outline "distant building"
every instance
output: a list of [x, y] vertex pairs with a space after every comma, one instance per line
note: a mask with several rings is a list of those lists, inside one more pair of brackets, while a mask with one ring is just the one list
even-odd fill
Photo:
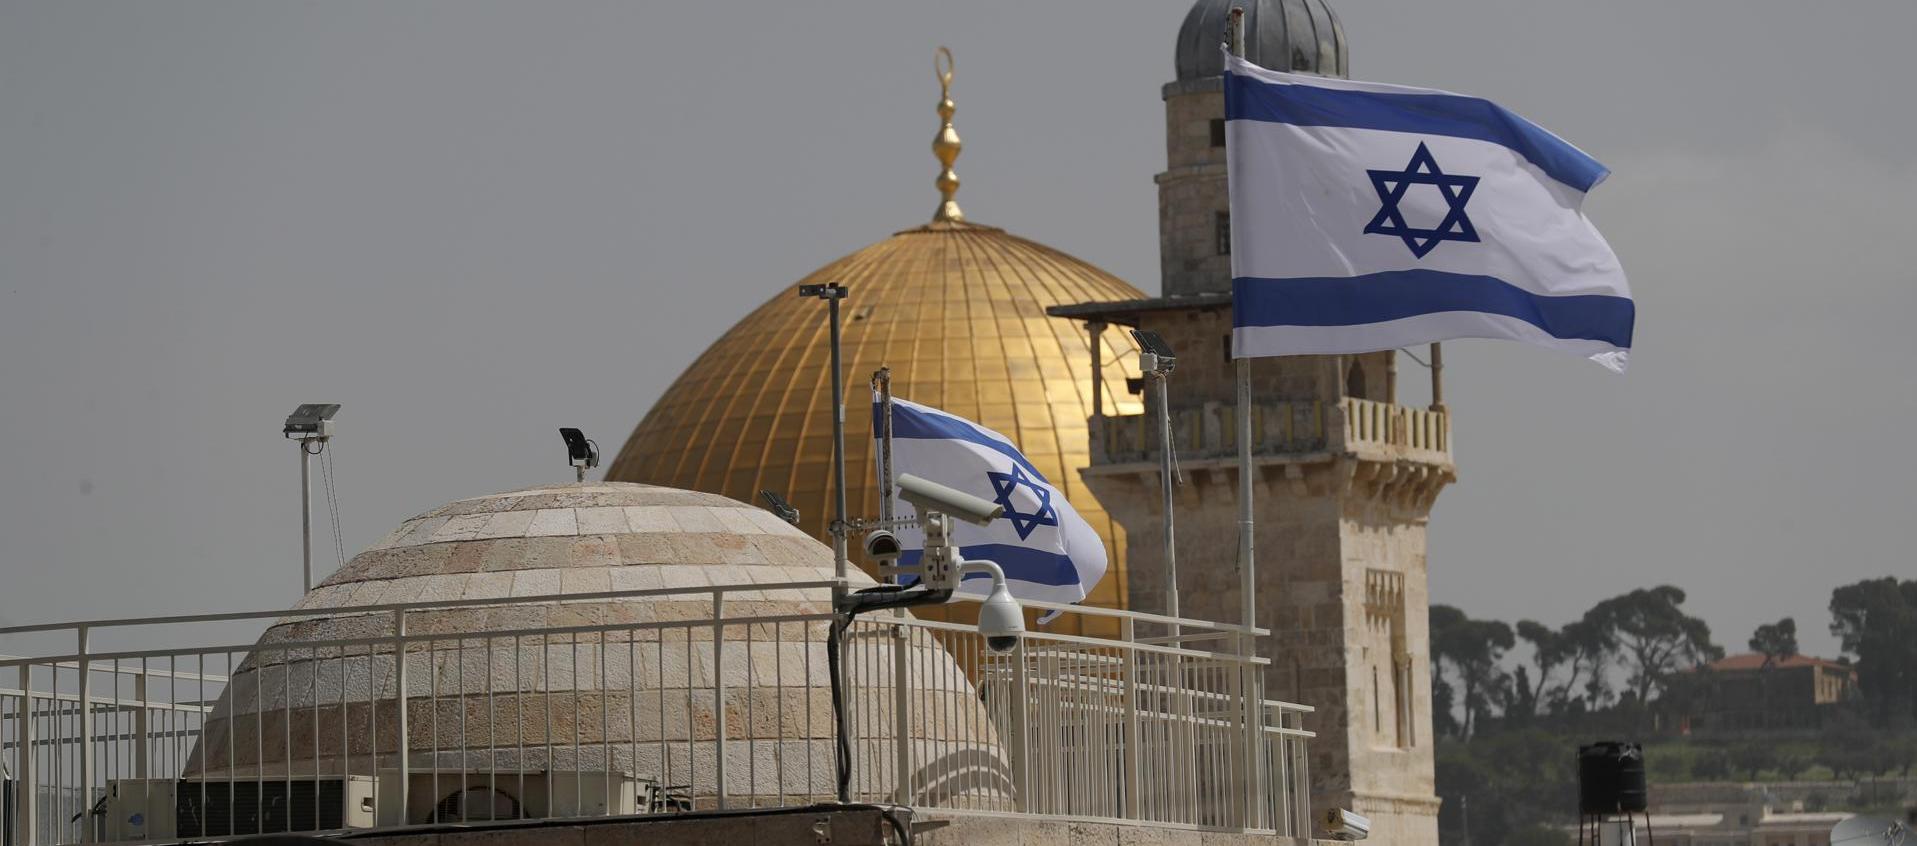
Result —
[[1744, 653], [1724, 658], [1693, 670], [1695, 686], [1678, 726], [1684, 733], [1700, 732], [1807, 729], [1818, 728], [1830, 710], [1858, 694], [1857, 672], [1854, 667], [1827, 659], [1798, 655], [1775, 659], [1760, 653]]
[[1799, 812], [1777, 813], [1761, 807], [1758, 814], [1718, 813], [1701, 813], [1664, 816], [1654, 815], [1649, 818], [1649, 831], [1659, 840], [1678, 846], [1830, 846], [1830, 832], [1834, 826], [1853, 815], [1839, 812]]

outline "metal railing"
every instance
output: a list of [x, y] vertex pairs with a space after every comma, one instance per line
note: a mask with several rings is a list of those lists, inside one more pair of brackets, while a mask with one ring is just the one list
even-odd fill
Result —
[[[0, 629], [0, 634], [66, 632], [77, 646], [72, 653], [1, 659], [0, 764], [16, 787], [13, 843], [25, 846], [381, 827], [452, 821], [661, 813], [699, 809], [804, 805], [834, 795], [834, 742], [824, 644], [830, 617], [831, 581], [663, 589], [126, 620]], [[861, 798], [951, 812], [1022, 813], [1293, 834], [1308, 832], [1306, 760], [1299, 707], [1264, 701], [1259, 686], [1265, 660], [1236, 654], [1239, 628], [1107, 610], [1067, 608], [1120, 620], [1117, 639], [1030, 632], [1014, 652], [993, 655], [969, 626], [902, 616], [862, 617], [848, 632], [845, 669], [854, 791]], [[172, 644], [142, 635], [153, 648], [92, 650], [89, 636], [106, 629], [248, 619], [278, 620], [256, 644]], [[1135, 638], [1137, 625], [1181, 624], [1181, 639]], [[547, 624], [502, 626], [530, 616]]]
[[[1407, 458], [1441, 462], [1451, 451], [1448, 413], [1345, 396], [1334, 405], [1315, 401], [1262, 402], [1252, 406], [1253, 449], [1255, 453], [1307, 456], [1347, 450], [1371, 457]], [[1236, 457], [1235, 403], [1212, 402], [1197, 406], [1172, 409], [1171, 422], [1174, 448], [1183, 461], [1224, 460]], [[1102, 464], [1155, 462], [1158, 451], [1157, 422], [1153, 414], [1093, 417], [1095, 462]]]
[[[1313, 401], [1257, 402], [1252, 409], [1255, 452], [1264, 453], [1305, 454], [1323, 452], [1330, 447], [1325, 403]], [[1197, 407], [1174, 408], [1171, 415], [1173, 445], [1181, 460], [1225, 459], [1235, 457], [1237, 434], [1234, 402], [1209, 402]], [[1156, 462], [1158, 452], [1157, 415], [1140, 413], [1135, 415], [1101, 416], [1091, 419], [1095, 434], [1094, 451], [1098, 463]]]

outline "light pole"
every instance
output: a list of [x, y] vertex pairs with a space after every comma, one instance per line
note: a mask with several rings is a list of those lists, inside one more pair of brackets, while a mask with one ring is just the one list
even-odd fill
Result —
[[845, 415], [841, 360], [840, 301], [848, 296], [849, 288], [836, 283], [801, 285], [798, 292], [800, 297], [826, 300], [829, 306], [831, 384], [833, 421], [835, 509], [831, 530], [835, 559], [835, 577], [841, 581], [848, 577], [848, 553], [846, 545], [845, 528], [847, 505], [845, 475], [844, 421]]
[[[1134, 329], [1131, 334], [1141, 347], [1139, 362], [1141, 372], [1153, 381], [1160, 427], [1161, 474], [1164, 524], [1163, 549], [1167, 575], [1167, 616], [1180, 617], [1180, 609], [1174, 536], [1174, 482], [1175, 464], [1167, 382], [1169, 374], [1175, 369], [1176, 357], [1174, 352], [1158, 333]], [[1174, 622], [1173, 633], [1178, 634], [1180, 627]]]
[[311, 590], [313, 583], [311, 545], [310, 458], [323, 452], [333, 433], [332, 419], [340, 409], [340, 404], [301, 404], [287, 418], [283, 428], [283, 436], [295, 440], [300, 452], [303, 569], [302, 594]]

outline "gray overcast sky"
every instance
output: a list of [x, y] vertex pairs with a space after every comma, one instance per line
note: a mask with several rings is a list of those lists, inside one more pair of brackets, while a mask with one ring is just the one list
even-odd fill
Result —
[[[277, 426], [299, 400], [342, 401], [336, 470], [348, 554], [441, 501], [567, 476], [554, 426], [582, 425], [612, 453], [678, 371], [749, 308], [828, 260], [927, 219], [935, 204], [933, 47], [956, 51], [963, 204], [972, 217], [1067, 250], [1154, 292], [1158, 288], [1154, 175], [1164, 164], [1161, 98], [1184, 1], [1036, 3], [118, 3], [8, 2], [0, 6], [0, 618], [10, 622], [289, 605], [298, 591], [296, 458]], [[1630, 375], [1511, 344], [1455, 343], [1446, 363], [1462, 480], [1439, 499], [1431, 539], [1432, 594], [1475, 615], [1563, 622], [1604, 596], [1641, 585], [1676, 582], [1733, 649], [1761, 622], [1795, 614], [1807, 650], [1833, 652], [1824, 603], [1837, 583], [1917, 570], [1910, 548], [1916, 288], [1908, 260], [1917, 112], [1909, 107], [1917, 3], [1605, 0], [1601, 2], [1334, 0], [1352, 44], [1354, 77], [1454, 89], [1497, 99], [1575, 141], [1617, 172], [1587, 205], [1631, 273], [1641, 317]]]

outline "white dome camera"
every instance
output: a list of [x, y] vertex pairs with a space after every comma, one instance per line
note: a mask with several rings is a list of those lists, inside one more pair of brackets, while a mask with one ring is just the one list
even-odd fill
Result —
[[984, 571], [990, 575], [992, 586], [990, 592], [980, 608], [977, 627], [989, 650], [995, 653], [1006, 653], [1016, 648], [1024, 632], [1023, 609], [1010, 592], [1002, 570], [995, 562], [981, 560], [964, 561], [959, 567], [959, 571]]
[[1016, 648], [1024, 632], [1023, 613], [1021, 607], [1012, 597], [1002, 579], [995, 584], [990, 595], [981, 606], [979, 613], [978, 629], [988, 648], [995, 653], [1006, 653]]

